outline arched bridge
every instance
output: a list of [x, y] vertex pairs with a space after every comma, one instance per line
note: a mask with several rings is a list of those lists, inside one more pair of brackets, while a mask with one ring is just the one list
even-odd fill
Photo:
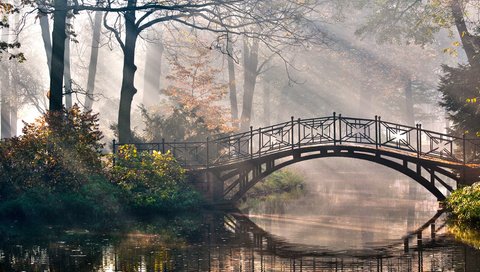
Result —
[[[459, 184], [472, 184], [480, 179], [480, 139], [455, 136], [423, 129], [419, 123], [414, 127], [383, 121], [378, 115], [373, 119], [346, 117], [334, 113], [332, 116], [306, 119], [293, 119], [279, 124], [255, 129], [251, 127], [250, 131], [206, 140], [202, 142], [180, 142], [134, 143], [138, 151], [170, 151], [183, 166], [198, 180], [204, 181], [196, 184], [203, 189], [211, 200], [215, 202], [229, 201], [234, 202], [242, 198], [248, 190], [259, 181], [275, 171], [297, 162], [318, 158], [337, 157], [345, 157], [366, 160], [386, 166], [404, 174], [416, 181], [441, 200]], [[124, 143], [113, 143], [114, 151]]]

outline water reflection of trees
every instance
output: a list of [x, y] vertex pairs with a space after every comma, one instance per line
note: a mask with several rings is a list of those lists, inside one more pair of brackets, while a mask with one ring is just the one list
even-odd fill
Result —
[[193, 237], [166, 237], [174, 234], [160, 231], [152, 234], [133, 233], [115, 238], [108, 236], [80, 236], [69, 240], [26, 243], [25, 245], [4, 243], [0, 246], [0, 271], [182, 271], [471, 271], [466, 268], [480, 267], [480, 252], [455, 244], [449, 237], [439, 233], [444, 227], [444, 219], [441, 213], [437, 214], [415, 231], [389, 244], [373, 244], [368, 248], [360, 250], [333, 251], [327, 248], [290, 243], [263, 230], [247, 217], [238, 213], [213, 213], [205, 215], [200, 221], [187, 221], [198, 226]]

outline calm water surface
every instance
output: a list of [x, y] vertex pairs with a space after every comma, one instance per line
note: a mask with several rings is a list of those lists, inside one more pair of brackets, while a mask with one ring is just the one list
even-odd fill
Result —
[[[437, 212], [438, 203], [419, 187], [412, 191], [407, 180], [393, 178], [391, 182], [385, 183], [383, 177], [363, 183], [342, 184], [337, 178], [332, 176], [321, 182], [309, 182], [306, 195], [294, 200], [275, 198], [235, 212], [208, 212], [169, 219], [160, 219], [134, 226], [128, 231], [96, 233], [79, 230], [52, 229], [49, 233], [1, 237], [0, 242], [0, 271], [398, 271], [480, 271], [480, 250], [457, 241], [449, 234], [445, 221], [445, 215]], [[340, 178], [362, 179], [361, 175], [344, 173]]]

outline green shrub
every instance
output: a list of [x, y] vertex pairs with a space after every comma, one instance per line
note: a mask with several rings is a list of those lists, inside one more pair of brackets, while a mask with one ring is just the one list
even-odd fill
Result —
[[101, 159], [100, 152], [103, 146], [99, 141], [103, 137], [98, 128], [98, 117], [88, 112], [81, 112], [77, 105], [60, 113], [48, 113], [37, 119], [34, 123], [26, 124], [22, 131], [23, 135], [0, 142], [0, 169], [1, 173], [0, 180], [0, 200], [17, 197], [27, 190], [34, 188], [41, 188], [52, 191], [66, 191], [77, 190], [88, 181], [88, 176], [101, 171]]
[[255, 185], [248, 193], [247, 197], [260, 197], [267, 196], [272, 194], [276, 194], [296, 192], [303, 192], [305, 186], [304, 181], [302, 176], [291, 171], [285, 170], [281, 170], [273, 173], [266, 178]]
[[138, 212], [149, 212], [153, 210], [160, 211], [168, 211], [185, 209], [193, 207], [200, 203], [200, 197], [198, 193], [187, 184], [185, 177], [185, 170], [178, 164], [173, 156], [168, 152], [164, 154], [156, 151], [151, 153], [145, 152], [139, 154], [133, 145], [122, 145], [115, 156], [116, 164], [112, 169], [110, 175], [111, 180], [123, 189], [132, 207]]
[[472, 223], [478, 225], [480, 222], [480, 183], [476, 183], [471, 186], [467, 186], [460, 188], [455, 191], [447, 198], [446, 203], [447, 208], [449, 209], [455, 218], [462, 222]]
[[112, 218], [119, 216], [123, 211], [121, 203], [122, 197], [122, 193], [119, 188], [100, 176], [96, 176], [91, 178], [89, 182], [83, 185], [77, 191], [63, 192], [58, 192], [49, 190], [43, 187], [30, 188], [26, 190], [18, 197], [0, 202], [0, 219], [6, 219], [45, 223], [51, 224], [56, 223], [66, 224], [89, 223], [95, 223], [102, 224], [108, 222]]

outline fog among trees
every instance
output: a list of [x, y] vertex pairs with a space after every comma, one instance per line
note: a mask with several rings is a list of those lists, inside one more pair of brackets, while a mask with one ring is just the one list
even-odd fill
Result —
[[[474, 121], [467, 121], [469, 115], [478, 115], [478, 104], [471, 102], [478, 94], [478, 55], [480, 42], [476, 30], [478, 1], [434, 1], [426, 3], [411, 0], [378, 2], [372, 1], [293, 1], [168, 1], [162, 4], [145, 1], [72, 2], [60, 1], [15, 2], [1, 1], [2, 29], [1, 92], [2, 138], [19, 135], [23, 120], [31, 120], [47, 110], [56, 110], [62, 105], [68, 108], [75, 104], [99, 114], [106, 141], [119, 137], [121, 142], [127, 142], [150, 134], [144, 116], [168, 118], [175, 112], [202, 119], [207, 127], [212, 122], [219, 126], [210, 134], [249, 130], [250, 126], [259, 126], [289, 120], [291, 116], [304, 118], [329, 115], [334, 111], [350, 116], [371, 117], [378, 115], [387, 120], [411, 125], [422, 123], [424, 127], [440, 131], [456, 130], [458, 134], [468, 130], [474, 133], [480, 129]], [[468, 81], [471, 87], [459, 92], [455, 86], [459, 80]], [[156, 134], [155, 139], [170, 136]]]

